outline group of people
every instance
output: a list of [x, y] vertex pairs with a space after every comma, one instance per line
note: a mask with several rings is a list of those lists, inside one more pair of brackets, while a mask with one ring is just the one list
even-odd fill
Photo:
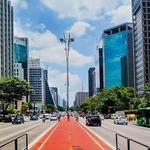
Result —
[[[76, 114], [74, 116], [77, 122], [79, 121], [79, 116], [80, 115]], [[70, 115], [68, 111], [67, 114], [67, 120], [70, 121]]]

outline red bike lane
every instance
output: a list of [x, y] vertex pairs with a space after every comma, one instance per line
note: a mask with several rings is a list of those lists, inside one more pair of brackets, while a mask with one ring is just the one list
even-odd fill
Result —
[[97, 137], [92, 133], [85, 127], [79, 123], [77, 122], [72, 118], [70, 118], [70, 121], [67, 121], [67, 118], [62, 118], [62, 120], [58, 123], [43, 136], [30, 150], [113, 150], [106, 143]]

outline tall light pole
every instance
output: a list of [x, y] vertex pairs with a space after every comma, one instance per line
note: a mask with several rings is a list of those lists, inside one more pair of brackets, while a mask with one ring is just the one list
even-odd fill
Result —
[[74, 38], [72, 38], [70, 34], [69, 32], [68, 36], [67, 38], [65, 34], [64, 33], [64, 37], [59, 39], [61, 43], [64, 43], [65, 47], [66, 61], [66, 65], [67, 69], [66, 67], [67, 71], [66, 69], [67, 73], [67, 83], [66, 88], [67, 86], [66, 92], [67, 90], [66, 94], [67, 98], [67, 112], [69, 109], [69, 59], [70, 45], [71, 42], [74, 42]]

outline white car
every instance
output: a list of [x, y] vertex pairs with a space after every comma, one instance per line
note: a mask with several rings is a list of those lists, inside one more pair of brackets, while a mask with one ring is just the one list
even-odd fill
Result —
[[116, 117], [114, 121], [114, 124], [125, 125], [129, 124], [128, 123], [127, 119], [123, 116], [118, 116], [120, 117]]
[[56, 115], [52, 115], [51, 117], [50, 115], [50, 121], [57, 121], [58, 119]]

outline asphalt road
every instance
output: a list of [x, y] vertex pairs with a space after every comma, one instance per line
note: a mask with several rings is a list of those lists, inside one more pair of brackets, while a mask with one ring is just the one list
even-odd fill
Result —
[[[109, 120], [104, 120], [101, 127], [87, 127], [94, 132], [104, 140], [114, 147], [115, 147], [116, 143], [115, 135], [118, 133], [127, 137], [131, 139], [135, 140], [144, 144], [150, 146], [150, 128], [142, 127], [137, 126], [131, 123], [130, 123], [127, 125], [117, 125], [113, 123], [113, 120], [107, 119]], [[32, 145], [36, 139], [52, 126], [55, 122], [52, 122], [48, 121], [44, 123], [42, 123], [42, 120], [37, 120], [39, 121], [27, 121], [23, 124], [17, 125], [13, 125], [8, 123], [6, 124], [1, 123], [0, 126], [0, 145], [16, 137], [25, 133], [29, 134], [28, 135], [29, 141], [29, 145]], [[119, 137], [118, 144], [119, 142], [119, 148], [122, 150], [127, 150], [127, 140]], [[131, 143], [131, 150], [147, 150], [147, 149], [136, 144], [135, 143]], [[24, 137], [19, 140], [19, 150], [22, 150], [25, 146], [25, 137]], [[2, 149], [2, 147], [0, 150], [15, 150], [14, 145], [14, 143], [12, 143], [10, 144]], [[85, 124], [85, 119], [80, 118], [80, 122], [84, 124]]]
[[[28, 139], [29, 145], [32, 145], [36, 139], [37, 139], [47, 130], [56, 122], [50, 122], [48, 119], [44, 124], [41, 119], [37, 121], [28, 121], [23, 124], [16, 125], [8, 124], [0, 124], [0, 145], [9, 141], [14, 138], [24, 134], [27, 133], [28, 135]], [[25, 148], [25, 136], [18, 140], [18, 149], [21, 150], [24, 148]], [[0, 148], [0, 150], [15, 150], [14, 143], [11, 143], [6, 146], [2, 148]]]
[[[102, 121], [102, 126], [100, 127], [87, 127], [96, 133], [99, 136], [106, 141], [111, 145], [114, 147], [116, 146], [116, 140], [115, 136], [117, 132], [118, 133], [127, 137], [131, 139], [135, 140], [144, 144], [150, 146], [150, 128], [142, 127], [137, 126], [132, 123], [130, 123], [127, 125], [117, 125], [113, 123], [113, 120], [109, 119], [104, 119], [106, 120]], [[119, 137], [118, 144], [119, 142], [119, 148], [122, 150], [127, 150], [127, 140], [123, 138]], [[131, 143], [131, 150], [148, 150], [142, 146], [139, 145], [132, 142]], [[85, 119], [80, 118], [80, 122], [84, 123], [85, 125]]]

